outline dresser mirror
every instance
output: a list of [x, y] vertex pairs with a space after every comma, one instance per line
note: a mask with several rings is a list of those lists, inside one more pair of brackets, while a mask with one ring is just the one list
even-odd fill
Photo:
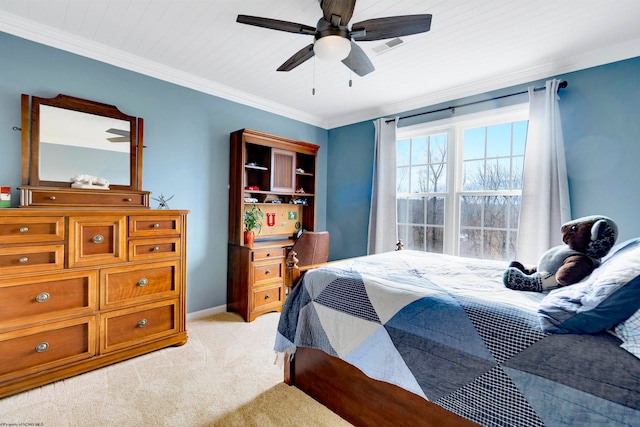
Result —
[[137, 191], [141, 190], [142, 167], [142, 139], [143, 123], [142, 119], [124, 114], [115, 106], [63, 95], [50, 98], [31, 97], [29, 106], [29, 95], [22, 95], [23, 133], [23, 185], [60, 188], [71, 187], [74, 176], [83, 175], [104, 178], [109, 184], [109, 189]]

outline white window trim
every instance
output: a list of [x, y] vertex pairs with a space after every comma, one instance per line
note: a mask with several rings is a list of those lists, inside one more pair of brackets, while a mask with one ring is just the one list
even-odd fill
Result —
[[[462, 150], [459, 143], [462, 139], [466, 129], [484, 126], [490, 126], [502, 123], [528, 120], [529, 114], [529, 102], [506, 107], [498, 108], [470, 114], [456, 116], [444, 119], [397, 128], [396, 135], [396, 140], [402, 140], [442, 133], [448, 133], [448, 141], [456, 141], [456, 144], [448, 144], [447, 159], [448, 165], [455, 165], [456, 167], [447, 166], [447, 181], [448, 185], [445, 200], [445, 212], [453, 212], [456, 218], [445, 216], [443, 250], [444, 254], [459, 254], [460, 212], [460, 197], [462, 186], [463, 168], [457, 166], [462, 165]], [[472, 192], [479, 195], [495, 195], [497, 192]], [[506, 190], [498, 194], [505, 195], [516, 195], [516, 192]], [[473, 193], [468, 191], [464, 194]], [[453, 220], [453, 224], [448, 223]]]

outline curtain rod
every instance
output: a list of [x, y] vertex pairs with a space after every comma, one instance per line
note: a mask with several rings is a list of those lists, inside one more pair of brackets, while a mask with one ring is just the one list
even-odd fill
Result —
[[[487, 102], [518, 95], [527, 94], [528, 90], [523, 91], [495, 97], [489, 99], [472, 102], [456, 106], [452, 106], [430, 111], [415, 114], [401, 117], [397, 118], [400, 120], [444, 111], [449, 110], [455, 111], [456, 108], [459, 108], [477, 104]], [[558, 90], [568, 87], [568, 82], [563, 80], [558, 84]], [[547, 88], [543, 86], [541, 87], [536, 87], [532, 90], [536, 91], [543, 90]], [[389, 123], [394, 121], [397, 119], [390, 119], [385, 121], [385, 123]]]

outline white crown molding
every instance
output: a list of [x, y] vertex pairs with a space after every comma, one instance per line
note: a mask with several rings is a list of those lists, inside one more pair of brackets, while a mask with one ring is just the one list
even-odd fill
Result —
[[390, 117], [406, 112], [457, 99], [480, 94], [507, 87], [561, 75], [567, 73], [602, 65], [640, 56], [640, 39], [636, 39], [566, 58], [563, 63], [551, 62], [528, 68], [510, 74], [506, 74], [449, 89], [431, 93], [425, 96], [418, 97], [398, 103], [385, 106], [377, 106], [373, 108], [356, 112], [352, 114], [338, 116], [328, 119], [329, 129], [378, 118], [379, 117]]
[[258, 109], [326, 129], [328, 125], [327, 121], [320, 117], [303, 113], [298, 110], [207, 80], [119, 50], [75, 36], [9, 13], [1, 13], [0, 18], [0, 31], [42, 44], [152, 77]]

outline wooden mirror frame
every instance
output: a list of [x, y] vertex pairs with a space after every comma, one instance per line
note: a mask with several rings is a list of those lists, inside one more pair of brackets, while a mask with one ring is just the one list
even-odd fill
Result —
[[143, 119], [124, 114], [115, 106], [60, 94], [53, 98], [31, 97], [31, 106], [29, 106], [29, 95], [23, 94], [21, 98], [22, 144], [22, 186], [40, 186], [58, 188], [71, 187], [71, 182], [45, 181], [40, 179], [40, 106], [45, 105], [126, 121], [130, 124], [130, 161], [129, 165], [130, 175], [129, 185], [113, 183], [109, 187], [117, 190], [142, 191]]

